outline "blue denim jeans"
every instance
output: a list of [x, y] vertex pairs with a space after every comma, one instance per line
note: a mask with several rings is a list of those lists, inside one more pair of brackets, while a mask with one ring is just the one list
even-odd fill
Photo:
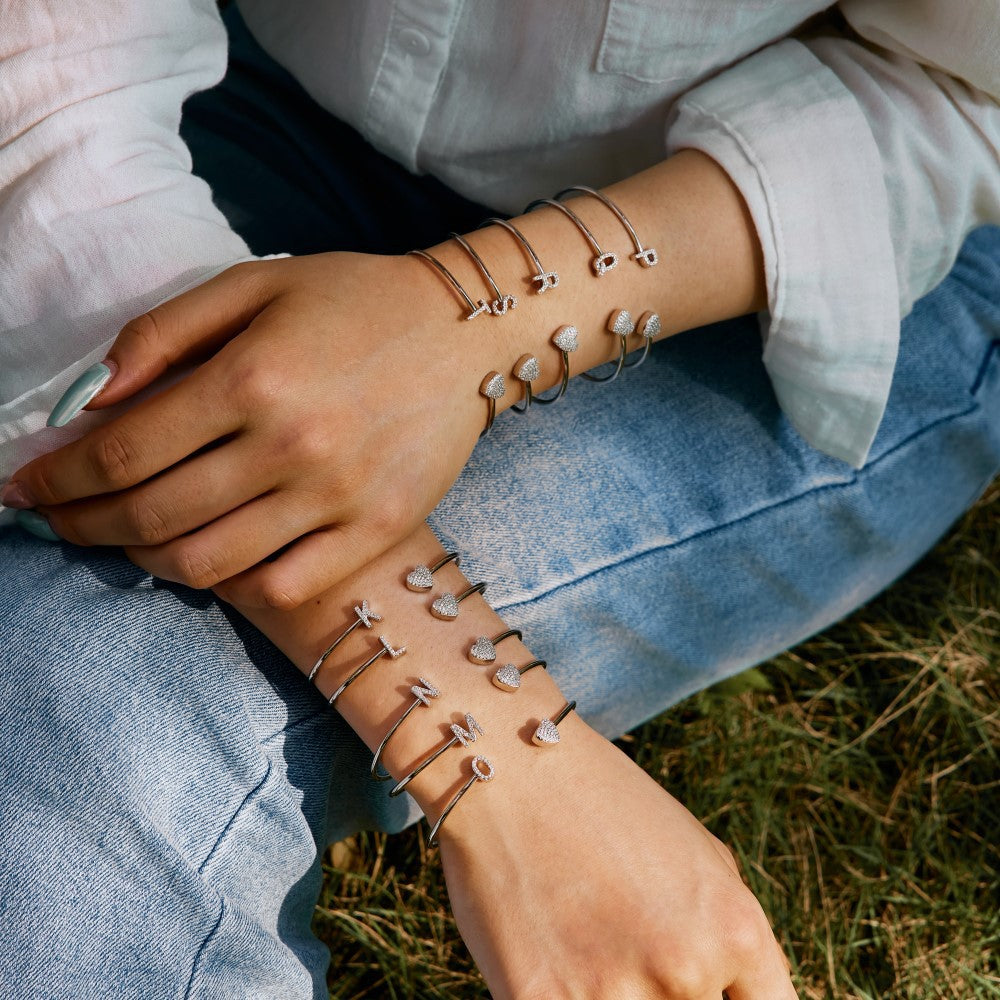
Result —
[[[906, 318], [890, 403], [868, 465], [859, 472], [808, 447], [783, 419], [760, 361], [759, 333], [752, 319], [735, 320], [672, 338], [655, 347], [646, 365], [609, 386], [577, 384], [553, 410], [503, 415], [431, 519], [447, 547], [461, 550], [468, 574], [490, 581], [490, 600], [507, 621], [521, 629], [589, 721], [613, 737], [701, 687], [785, 649], [857, 607], [907, 570], [978, 496], [1000, 467], [1000, 230], [986, 227], [970, 235], [950, 276]], [[262, 635], [208, 595], [150, 578], [115, 551], [46, 544], [10, 528], [0, 530], [0, 995], [6, 998], [326, 998], [327, 950], [309, 930], [325, 844], [363, 827], [399, 828], [414, 819], [413, 807], [367, 780], [368, 751]], [[411, 177], [317, 107], [254, 43], [231, 8], [232, 60], [226, 82], [187, 104], [183, 127], [197, 170], [213, 184], [219, 204], [257, 252], [353, 249], [394, 253], [473, 227], [490, 210], [463, 200], [432, 179]]]

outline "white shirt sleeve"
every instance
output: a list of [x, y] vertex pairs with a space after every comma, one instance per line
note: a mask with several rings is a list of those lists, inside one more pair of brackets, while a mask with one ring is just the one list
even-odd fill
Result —
[[227, 38], [214, 0], [122, 0], [94, 3], [82, 0], [0, 0], [0, 301], [0, 483], [30, 458], [80, 434], [101, 417], [87, 414], [63, 430], [43, 427], [48, 414], [72, 379], [102, 356], [124, 322], [154, 305], [250, 254], [212, 202], [208, 185], [191, 174], [190, 154], [178, 135], [182, 101], [193, 92], [215, 85], [226, 69]]
[[668, 149], [701, 148], [725, 168], [745, 196], [764, 250], [769, 309], [761, 318], [765, 341], [764, 362], [783, 410], [809, 443], [858, 467], [864, 465], [886, 404], [898, 345], [901, 318], [948, 273], [967, 233], [981, 223], [1000, 222], [1000, 14], [996, 0], [970, 0], [963, 10], [931, 0], [847, 0], [840, 9], [849, 24], [838, 28], [832, 21], [807, 34], [770, 45], [685, 94], [674, 106], [667, 132]]

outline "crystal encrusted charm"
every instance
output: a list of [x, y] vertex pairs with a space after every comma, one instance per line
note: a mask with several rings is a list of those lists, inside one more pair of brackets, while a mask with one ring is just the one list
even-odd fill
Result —
[[474, 663], [481, 665], [492, 663], [496, 657], [496, 650], [493, 641], [487, 636], [479, 636], [469, 651], [469, 659]]
[[405, 582], [408, 589], [419, 592], [431, 589], [433, 583], [433, 579], [430, 569], [426, 565], [420, 564], [408, 573]]
[[454, 620], [459, 615], [459, 605], [456, 598], [453, 594], [447, 593], [434, 600], [431, 607], [431, 611], [434, 616], [442, 620]]
[[537, 746], [550, 746], [556, 744], [561, 740], [557, 726], [550, 719], [543, 719], [532, 736], [532, 742]]
[[494, 674], [492, 679], [494, 684], [503, 691], [513, 692], [519, 690], [521, 683], [521, 676], [517, 667], [511, 662], [500, 667]]
[[553, 335], [552, 340], [553, 344], [560, 350], [566, 353], [571, 353], [577, 350], [579, 346], [579, 334], [577, 328], [571, 325], [564, 325]]

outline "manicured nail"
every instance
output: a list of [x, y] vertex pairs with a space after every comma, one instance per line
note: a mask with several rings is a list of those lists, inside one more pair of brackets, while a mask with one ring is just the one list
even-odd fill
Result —
[[30, 508], [35, 506], [35, 502], [20, 483], [12, 481], [4, 485], [0, 492], [0, 504], [8, 508], [21, 509]]
[[103, 362], [94, 365], [78, 377], [66, 391], [53, 409], [47, 421], [48, 426], [62, 427], [79, 414], [84, 407], [106, 386], [114, 373], [112, 367]]
[[39, 538], [49, 541], [56, 542], [61, 541], [60, 537], [56, 534], [45, 517], [33, 511], [19, 510], [14, 520], [20, 527]]

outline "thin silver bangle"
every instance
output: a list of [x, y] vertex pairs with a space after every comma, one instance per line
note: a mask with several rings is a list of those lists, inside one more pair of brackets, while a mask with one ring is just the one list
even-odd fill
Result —
[[643, 339], [644, 345], [640, 357], [630, 362], [626, 361], [622, 366], [626, 369], [637, 368], [645, 361], [649, 353], [653, 340], [661, 332], [661, 323], [658, 314], [647, 310], [640, 318], [636, 326], [636, 330]]
[[559, 201], [549, 198], [535, 200], [530, 203], [525, 210], [526, 213], [541, 205], [546, 205], [556, 208], [572, 220], [587, 240], [595, 255], [591, 264], [597, 276], [602, 276], [618, 265], [618, 257], [613, 251], [603, 251], [590, 229], [586, 225], [575, 212]]
[[516, 637], [520, 641], [524, 639], [521, 630], [512, 628], [500, 633], [492, 638], [485, 636], [479, 636], [471, 647], [467, 655], [471, 662], [478, 665], [488, 665], [496, 660], [496, 646], [501, 642], [512, 637]]
[[537, 746], [544, 747], [558, 744], [560, 740], [558, 726], [570, 712], [576, 708], [577, 701], [570, 701], [564, 707], [552, 720], [546, 718], [541, 721], [532, 737], [532, 742]]
[[485, 313], [490, 313], [490, 306], [485, 300], [480, 299], [478, 304], [473, 302], [464, 289], [448, 268], [435, 257], [424, 250], [416, 249], [407, 252], [408, 255], [418, 256], [430, 262], [446, 279], [456, 291], [464, 302], [469, 310], [465, 320], [472, 320]]
[[551, 339], [554, 346], [561, 352], [562, 374], [560, 385], [554, 396], [546, 398], [536, 394], [533, 398], [535, 403], [542, 405], [548, 405], [557, 401], [564, 396], [568, 388], [570, 372], [569, 354], [577, 350], [579, 346], [579, 337], [577, 329], [571, 325], [564, 325], [558, 329]]
[[514, 412], [522, 415], [528, 411], [534, 398], [532, 382], [540, 376], [540, 368], [538, 360], [533, 354], [523, 354], [515, 364], [511, 374], [524, 386], [524, 392], [523, 403], [519, 406], [513, 403], [510, 409]]
[[484, 736], [485, 732], [470, 713], [465, 713], [464, 721], [468, 729], [464, 729], [458, 724], [452, 724], [450, 728], [453, 734], [452, 738], [446, 741], [423, 760], [408, 774], [390, 790], [389, 795], [394, 798], [404, 791], [411, 781], [449, 749], [457, 744], [467, 748], [477, 740], [477, 734]]
[[396, 659], [405, 654], [407, 647], [401, 647], [397, 650], [392, 648], [384, 636], [379, 636], [380, 648], [366, 661], [352, 672], [350, 676], [338, 687], [328, 700], [330, 706], [335, 707], [337, 701], [347, 688], [355, 682], [371, 665], [384, 656], [388, 656], [392, 659]]
[[437, 837], [443, 823], [461, 799], [475, 783], [492, 781], [496, 773], [494, 766], [490, 760], [482, 756], [475, 756], [471, 763], [473, 774], [455, 795], [431, 829], [428, 838], [428, 846], [433, 847], [437, 845]]
[[380, 762], [388, 744], [402, 724], [417, 707], [421, 705], [429, 707], [431, 698], [438, 698], [442, 692], [430, 681], [423, 677], [419, 677], [419, 683], [411, 686], [411, 692], [414, 696], [414, 701], [406, 709], [386, 734], [375, 753], [370, 768], [370, 774], [373, 779], [379, 781], [389, 780], [392, 776], [389, 772], [380, 770]]
[[558, 200], [568, 193], [576, 192], [590, 195], [598, 199], [612, 211], [626, 229], [636, 250], [629, 259], [635, 260], [643, 267], [652, 267], [658, 263], [658, 254], [654, 247], [644, 248], [634, 228], [624, 213], [611, 199], [601, 192], [592, 188], [580, 184], [563, 189], [554, 196]]
[[634, 331], [635, 327], [627, 310], [619, 309], [611, 313], [607, 326], [608, 331], [618, 336], [620, 340], [620, 348], [615, 370], [607, 376], [595, 376], [584, 372], [580, 374], [581, 378], [597, 383], [607, 383], [612, 381], [623, 371], [627, 348], [627, 338]]
[[559, 282], [559, 276], [557, 272], [545, 269], [536, 253], [524, 235], [510, 221], [495, 217], [491, 217], [480, 224], [480, 228], [490, 225], [499, 225], [512, 234], [521, 244], [528, 254], [537, 272], [530, 280], [538, 284], [534, 290], [538, 295], [558, 286]]
[[453, 232], [448, 235], [457, 241], [473, 260], [494, 292], [495, 298], [490, 307], [490, 312], [495, 316], [502, 316], [517, 306], [517, 296], [502, 293], [482, 259], [475, 249], [458, 233]]
[[318, 673], [327, 659], [336, 649], [358, 626], [363, 624], [367, 629], [372, 629], [372, 623], [382, 621], [382, 617], [373, 611], [366, 600], [362, 600], [360, 606], [355, 605], [354, 610], [357, 617], [322, 653], [312, 668], [307, 678], [310, 683], [314, 683]]
[[479, 437], [484, 437], [490, 432], [496, 417], [496, 402], [506, 394], [506, 384], [502, 374], [496, 371], [490, 371], [484, 378], [480, 386], [479, 392], [488, 401], [488, 414], [486, 423]]

